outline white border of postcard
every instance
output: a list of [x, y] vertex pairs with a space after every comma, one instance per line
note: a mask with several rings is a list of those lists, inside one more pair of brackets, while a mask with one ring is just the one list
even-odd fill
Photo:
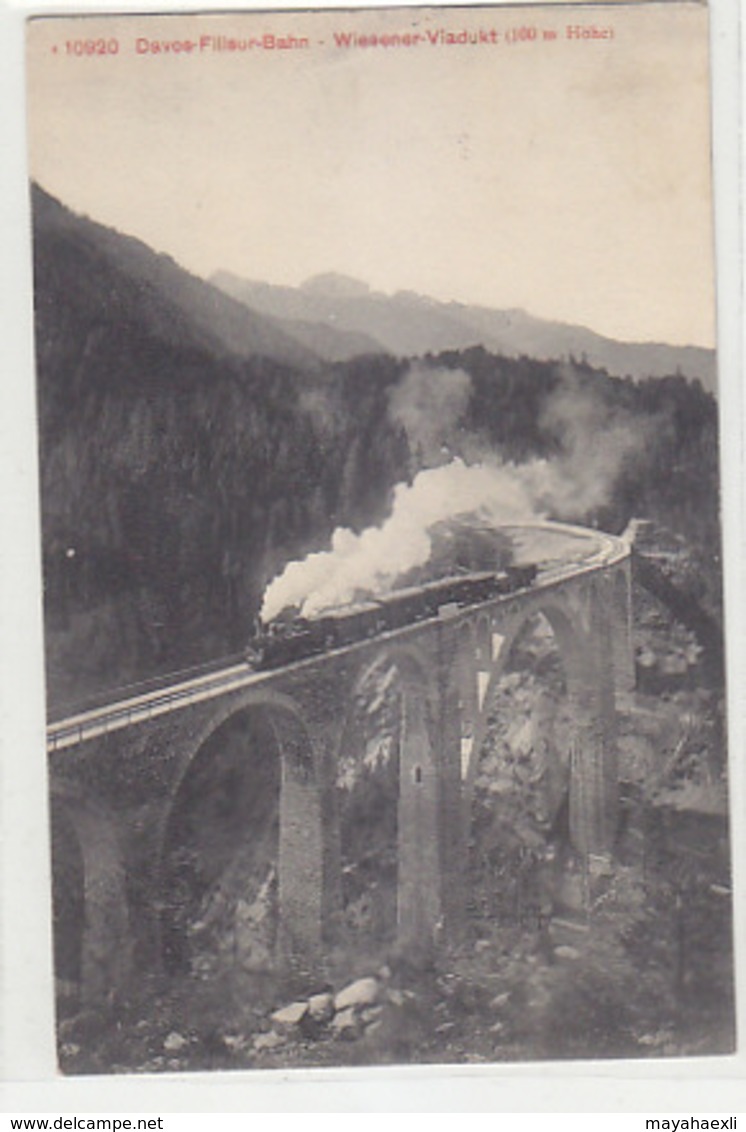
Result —
[[[736, 892], [736, 941], [740, 1053], [732, 1057], [644, 1062], [603, 1062], [198, 1074], [167, 1077], [61, 1078], [56, 1072], [53, 1033], [41, 619], [31, 298], [30, 225], [25, 156], [24, 23], [29, 14], [233, 10], [271, 6], [244, 2], [188, 6], [170, 3], [16, 2], [0, 1], [0, 303], [3, 331], [1, 338], [0, 487], [3, 538], [0, 559], [0, 998], [0, 1076], [5, 1112], [110, 1113], [380, 1112], [384, 1111], [541, 1113], [746, 1113], [745, 1007], [746, 955], [746, 815], [745, 762], [746, 600], [743, 428], [746, 404], [741, 366], [743, 354], [743, 215], [744, 155], [740, 135], [744, 97], [741, 59], [746, 46], [742, 0], [712, 0], [711, 13], [713, 56], [715, 183], [724, 534], [725, 544], [733, 846]], [[310, 5], [286, 0], [281, 7], [303, 9]]]

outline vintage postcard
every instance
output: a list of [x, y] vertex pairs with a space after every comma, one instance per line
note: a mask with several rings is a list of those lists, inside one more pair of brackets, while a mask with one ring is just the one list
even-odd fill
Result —
[[724, 662], [707, 6], [676, 2], [44, 17], [27, 21], [28, 144], [31, 182], [57, 1045], [65, 1074], [672, 1058], [730, 1054], [736, 1050]]

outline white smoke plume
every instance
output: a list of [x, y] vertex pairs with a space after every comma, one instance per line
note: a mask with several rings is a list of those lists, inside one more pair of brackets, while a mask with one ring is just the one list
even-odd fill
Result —
[[395, 489], [391, 513], [382, 524], [359, 533], [340, 527], [332, 535], [330, 549], [291, 563], [267, 586], [260, 615], [265, 624], [290, 606], [307, 618], [371, 595], [390, 592], [401, 575], [428, 562], [432, 547], [430, 531], [437, 523], [469, 513], [495, 527], [540, 518], [573, 519], [577, 521], [609, 500], [612, 488], [627, 461], [642, 457], [656, 423], [643, 422], [609, 404], [587, 387], [582, 388], [570, 367], [562, 367], [562, 383], [544, 407], [540, 425], [559, 438], [561, 450], [552, 460], [536, 459], [520, 464], [500, 463], [495, 454], [473, 445], [455, 444], [456, 450], [478, 452], [476, 461], [467, 464], [461, 457], [450, 458], [449, 447], [467, 407], [472, 383], [467, 373], [414, 365], [390, 399], [389, 415], [407, 429], [410, 447], [420, 463], [431, 464], [417, 474], [411, 484], [401, 482]]
[[472, 380], [465, 370], [431, 366], [416, 361], [411, 365], [402, 381], [390, 393], [388, 414], [392, 422], [404, 428], [407, 435], [410, 450], [420, 466], [430, 467], [445, 462], [449, 451], [458, 450], [457, 433], [468, 408], [472, 392]]
[[585, 515], [609, 502], [614, 487], [623, 469], [631, 463], [642, 460], [651, 448], [657, 431], [664, 426], [664, 422], [653, 417], [641, 418], [610, 404], [586, 385], [582, 388], [571, 366], [562, 366], [560, 372], [563, 382], [548, 400], [541, 416], [541, 426], [560, 438], [561, 452], [551, 463], [552, 473], [543, 502], [551, 516], [558, 519], [569, 518], [580, 522]]
[[366, 594], [388, 592], [402, 573], [428, 561], [431, 549], [429, 530], [435, 523], [466, 512], [476, 512], [479, 517], [497, 526], [525, 519], [535, 513], [530, 482], [540, 483], [544, 480], [543, 461], [523, 467], [478, 465], [468, 466], [458, 458], [448, 464], [421, 471], [411, 484], [401, 483], [395, 488], [392, 512], [382, 525], [368, 528], [359, 534], [340, 527], [333, 533], [331, 550], [310, 554], [303, 560], [289, 563], [281, 574], [272, 581], [265, 592], [261, 615], [263, 622], [270, 621], [288, 606], [299, 607], [301, 615], [308, 617], [350, 602]]

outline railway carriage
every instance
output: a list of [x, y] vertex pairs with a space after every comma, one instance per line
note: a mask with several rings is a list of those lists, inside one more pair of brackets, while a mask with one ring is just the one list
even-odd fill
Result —
[[318, 617], [307, 618], [284, 615], [260, 629], [251, 639], [246, 649], [246, 660], [256, 668], [267, 669], [278, 667], [319, 654], [335, 647], [342, 647], [425, 620], [437, 617], [447, 608], [451, 610], [476, 604], [529, 587], [535, 580], [538, 568], [534, 565], [510, 566], [499, 572], [470, 573], [447, 578], [418, 587], [410, 587], [376, 598], [331, 610]]

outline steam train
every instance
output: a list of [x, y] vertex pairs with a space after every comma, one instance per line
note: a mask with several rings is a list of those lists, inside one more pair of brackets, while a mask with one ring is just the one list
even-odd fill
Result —
[[273, 669], [336, 648], [366, 640], [384, 632], [445, 615], [449, 612], [527, 588], [533, 584], [537, 573], [536, 565], [512, 565], [499, 572], [469, 573], [405, 589], [326, 612], [318, 617], [280, 616], [265, 626], [260, 625], [246, 647], [246, 659], [255, 669]]

